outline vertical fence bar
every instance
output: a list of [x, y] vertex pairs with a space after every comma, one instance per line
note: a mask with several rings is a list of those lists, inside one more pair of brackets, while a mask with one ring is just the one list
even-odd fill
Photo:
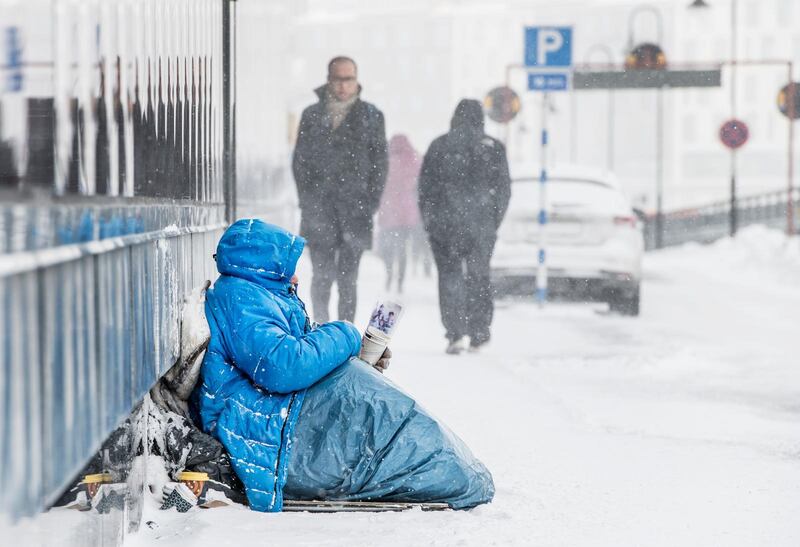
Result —
[[233, 93], [235, 75], [233, 71], [234, 63], [232, 48], [234, 44], [234, 33], [232, 27], [235, 16], [235, 3], [231, 0], [217, 0], [222, 2], [222, 62], [223, 80], [222, 99], [223, 121], [223, 183], [225, 207], [225, 220], [230, 223], [236, 219], [236, 190], [235, 167], [235, 107]]
[[[0, 339], [3, 343], [0, 347], [0, 485], [7, 485], [10, 471], [9, 455], [10, 447], [10, 440], [8, 432], [10, 392], [12, 385], [10, 379], [10, 344], [11, 340], [8, 325], [11, 316], [7, 298], [7, 279], [0, 277]], [[9, 502], [9, 490], [3, 487], [0, 491], [0, 510], [5, 510]]]

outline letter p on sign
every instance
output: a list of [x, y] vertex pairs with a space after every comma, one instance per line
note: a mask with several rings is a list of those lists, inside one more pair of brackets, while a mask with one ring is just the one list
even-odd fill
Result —
[[561, 34], [554, 29], [541, 29], [538, 34], [537, 55], [537, 65], [547, 66], [548, 55], [558, 52], [563, 45], [564, 40]]
[[531, 67], [556, 67], [567, 68], [571, 66], [571, 48], [572, 29], [568, 27], [526, 27], [525, 32], [525, 65]]

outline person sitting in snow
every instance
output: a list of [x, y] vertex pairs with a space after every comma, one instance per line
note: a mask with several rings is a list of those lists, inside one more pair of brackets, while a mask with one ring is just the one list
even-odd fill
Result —
[[284, 499], [419, 502], [443, 502], [458, 510], [490, 501], [495, 493], [491, 473], [474, 457], [464, 443], [382, 375], [390, 355], [388, 351], [374, 369], [358, 358], [362, 336], [352, 324], [341, 320], [313, 326], [297, 293], [296, 265], [305, 247], [305, 239], [257, 219], [244, 219], [232, 224], [220, 239], [215, 257], [220, 276], [207, 292], [205, 310], [211, 336], [192, 401], [198, 424], [227, 448], [234, 470], [244, 485], [250, 508], [259, 511], [281, 511]]

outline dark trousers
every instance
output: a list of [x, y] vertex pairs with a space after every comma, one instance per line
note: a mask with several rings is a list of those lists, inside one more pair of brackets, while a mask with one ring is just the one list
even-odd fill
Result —
[[467, 249], [457, 249], [450, 245], [443, 244], [432, 239], [431, 245], [438, 272], [439, 299], [442, 322], [446, 330], [446, 337], [452, 341], [466, 335], [471, 337], [471, 343], [478, 344], [488, 341], [490, 337], [490, 327], [493, 316], [493, 303], [491, 282], [490, 263], [494, 245], [494, 239], [481, 241]]
[[335, 280], [339, 291], [338, 313], [338, 319], [352, 321], [354, 320], [357, 301], [357, 281], [359, 264], [363, 249], [355, 242], [341, 241], [333, 245], [315, 244], [309, 244], [310, 256], [312, 263], [311, 299], [314, 312], [314, 320], [320, 323], [329, 322], [329, 305], [332, 285]]

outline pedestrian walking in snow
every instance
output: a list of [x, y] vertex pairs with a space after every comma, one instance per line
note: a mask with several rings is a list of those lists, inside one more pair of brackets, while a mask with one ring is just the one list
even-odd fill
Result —
[[450, 131], [433, 141], [424, 158], [419, 181], [419, 206], [438, 270], [440, 310], [448, 341], [447, 353], [459, 353], [465, 349], [468, 336], [470, 349], [476, 349], [489, 341], [493, 309], [490, 269], [490, 263], [499, 227], [507, 209], [510, 196], [510, 178], [504, 145], [484, 133], [484, 120], [481, 104], [475, 100], [464, 99], [458, 105], [452, 118]]
[[390, 292], [392, 284], [396, 280], [397, 291], [402, 294], [410, 244], [413, 233], [420, 225], [420, 218], [417, 201], [417, 183], [421, 161], [406, 135], [394, 135], [389, 142], [389, 167], [387, 180], [378, 215], [378, 251], [386, 266], [387, 273], [386, 290]]
[[383, 114], [373, 105], [360, 99], [361, 87], [357, 80], [357, 66], [351, 58], [337, 57], [329, 62], [327, 84], [315, 90], [320, 100], [304, 110], [301, 118], [293, 161], [293, 169], [301, 212], [301, 232], [308, 242], [313, 270], [311, 296], [316, 321], [327, 322], [329, 317], [329, 303], [332, 285], [335, 280], [339, 291], [338, 318], [353, 321], [356, 307], [358, 267], [363, 251], [371, 246], [373, 217], [378, 209], [386, 178], [388, 158]]

